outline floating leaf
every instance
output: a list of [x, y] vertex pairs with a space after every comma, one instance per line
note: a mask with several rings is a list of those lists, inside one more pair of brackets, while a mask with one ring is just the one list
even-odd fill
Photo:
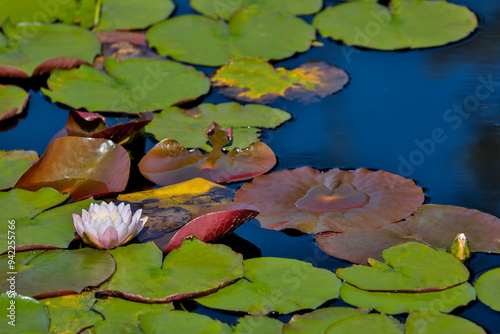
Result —
[[226, 1], [198, 0], [191, 0], [190, 3], [192, 8], [208, 17], [216, 18], [220, 18], [227, 20], [240, 9], [254, 5], [258, 6], [260, 10], [268, 12], [278, 12], [289, 15], [306, 15], [315, 13], [319, 11], [323, 5], [323, 0], [312, 0], [308, 1], [296, 0], [260, 0]]
[[247, 316], [238, 319], [238, 324], [233, 327], [233, 333], [236, 334], [256, 333], [263, 334], [282, 334], [282, 329], [284, 324], [280, 321], [276, 319], [271, 318], [264, 316]]
[[124, 148], [108, 140], [91, 138], [69, 137], [54, 139], [48, 146], [45, 152], [40, 158], [20, 179], [14, 187], [33, 191], [45, 187], [51, 187], [63, 193], [70, 193], [74, 201], [96, 195], [101, 195], [123, 191], [127, 183], [130, 170], [130, 157]]
[[283, 333], [286, 334], [300, 333], [307, 334], [323, 334], [328, 328], [331, 325], [347, 318], [360, 315], [366, 313], [362, 310], [344, 307], [330, 307], [316, 310], [316, 311], [302, 315], [294, 315], [289, 323], [285, 324], [283, 328]]
[[390, 50], [408, 48], [423, 48], [439, 46], [463, 39], [476, 29], [478, 23], [475, 14], [466, 7], [444, 1], [427, 1], [391, 0], [388, 7], [373, 1], [360, 1], [346, 3], [331, 7], [316, 15], [313, 23], [323, 36], [343, 41], [346, 45], [353, 45], [382, 50]]
[[[4, 151], [0, 150], [0, 189], [7, 189], [13, 187], [19, 179], [30, 167], [34, 163], [38, 160], [38, 153], [34, 151], [15, 150], [11, 151]], [[0, 90], [1, 92], [1, 85]]]
[[145, 333], [135, 326], [130, 325], [128, 324], [124, 324], [114, 323], [107, 321], [101, 321], [89, 328], [84, 331], [80, 333], [85, 334], [142, 334]]
[[309, 263], [292, 259], [274, 258], [252, 258], [244, 261], [245, 271], [245, 278], [211, 295], [196, 299], [200, 304], [214, 308], [235, 311], [241, 311], [259, 315], [264, 315], [272, 311], [283, 313], [288, 313], [304, 309], [313, 309], [330, 299], [337, 298], [340, 282], [333, 273], [327, 270], [315, 268]]
[[303, 20], [293, 16], [272, 12], [259, 11], [255, 5], [241, 10], [231, 17], [228, 24], [217, 20], [197, 15], [184, 15], [173, 18], [152, 27], [147, 31], [146, 36], [150, 46], [155, 47], [162, 56], [169, 56], [180, 61], [199, 65], [214, 66], [222, 65], [232, 58], [237, 58], [246, 56], [261, 57], [266, 60], [277, 60], [287, 58], [298, 52], [308, 51], [315, 36], [315, 30]]
[[453, 242], [457, 234], [464, 233], [469, 242], [471, 252], [500, 252], [500, 242], [497, 237], [500, 233], [500, 218], [475, 210], [460, 207], [440, 205], [424, 204], [413, 215], [400, 222], [391, 224], [377, 229], [338, 234], [327, 233], [315, 235], [319, 247], [325, 252], [332, 256], [348, 260], [352, 262], [364, 264], [369, 257], [380, 260], [383, 250], [398, 244], [414, 241], [429, 245], [435, 248], [448, 249]]
[[[60, 57], [72, 58], [91, 63], [100, 50], [100, 44], [96, 37], [89, 31], [79, 27], [62, 24], [52, 24], [24, 23], [17, 26], [3, 26], [3, 31], [9, 48], [0, 49], [0, 66], [10, 66], [21, 70], [25, 72], [29, 75], [34, 72], [37, 66], [53, 58]], [[62, 67], [66, 67], [64, 59], [59, 58], [62, 63]], [[52, 63], [51, 68], [61, 67], [56, 64]], [[0, 75], [1, 75], [4, 69], [0, 69]]]
[[[15, 278], [16, 284], [16, 291], [20, 294], [39, 298], [43, 298], [65, 294], [81, 292], [87, 286], [97, 286], [109, 278], [115, 272], [115, 262], [110, 254], [95, 249], [85, 248], [76, 250], [60, 250], [32, 251], [17, 253], [14, 268], [8, 263], [8, 255], [0, 256], [2, 267], [17, 273]], [[1, 273], [0, 291], [8, 290], [8, 281], [9, 275], [7, 270]]]
[[308, 233], [318, 233], [327, 231], [340, 232], [348, 232], [380, 227], [407, 217], [419, 207], [425, 199], [422, 189], [411, 180], [385, 171], [372, 171], [362, 168], [354, 170], [347, 170], [333, 169], [326, 172], [319, 172], [309, 167], [302, 167], [294, 170], [284, 170], [257, 177], [251, 182], [245, 184], [236, 192], [235, 201], [249, 204], [258, 208], [260, 212], [259, 219], [261, 226], [265, 228], [278, 229], [293, 228]]
[[196, 239], [184, 241], [183, 246], [169, 253], [162, 264], [162, 253], [154, 243], [140, 244], [134, 244], [109, 251], [115, 258], [117, 265], [116, 272], [110, 280], [102, 286], [102, 293], [126, 297], [127, 299], [145, 302], [167, 302], [210, 293], [226, 285], [243, 276], [243, 260], [241, 254], [234, 253], [228, 246], [207, 244]]
[[217, 320], [212, 319], [207, 316], [199, 314], [182, 311], [172, 311], [159, 314], [157, 313], [151, 313], [141, 314], [139, 317], [140, 323], [140, 327], [144, 333], [163, 333], [167, 328], [169, 333], [196, 333], [203, 334], [207, 333], [222, 334], [226, 333], [227, 334], [232, 333], [231, 329], [228, 325]]
[[407, 318], [405, 326], [405, 333], [410, 334], [453, 334], [457, 333], [480, 334], [486, 333], [481, 327], [466, 319], [451, 315], [436, 312], [412, 311]]
[[401, 334], [403, 333], [403, 326], [398, 320], [383, 314], [368, 314], [364, 315], [360, 315], [347, 318], [331, 325], [325, 332], [325, 334], [338, 334], [358, 332], [360, 333]]
[[8, 85], [0, 85], [0, 122], [13, 117], [22, 113], [26, 107], [28, 103], [29, 98], [29, 94], [23, 89], [16, 86]]
[[500, 267], [489, 271], [483, 274], [478, 278], [474, 284], [477, 294], [479, 300], [490, 307], [494, 310], [500, 312], [500, 293], [499, 289], [500, 283]]
[[174, 139], [179, 142], [182, 146], [189, 148], [200, 148], [206, 151], [213, 149], [207, 142], [205, 135], [206, 130], [213, 121], [224, 127], [233, 126], [233, 143], [225, 149], [231, 149], [237, 147], [244, 148], [248, 147], [254, 142], [259, 141], [259, 128], [274, 128], [291, 118], [290, 114], [282, 110], [266, 106], [251, 104], [243, 106], [237, 103], [232, 102], [215, 105], [206, 103], [192, 109], [184, 111], [175, 107], [167, 109], [157, 114], [151, 123], [147, 125], [146, 131], [153, 134], [158, 141], [166, 139]]
[[333, 65], [319, 61], [309, 61], [294, 70], [287, 70], [283, 68], [275, 68], [261, 58], [248, 57], [231, 60], [225, 65], [217, 70], [211, 80], [214, 87], [219, 87], [218, 92], [226, 96], [240, 101], [260, 103], [264, 104], [271, 103], [279, 96], [290, 100], [298, 99], [304, 102], [315, 102], [342, 89], [349, 80], [347, 73], [343, 70]]
[[3, 333], [25, 333], [29, 331], [49, 331], [49, 316], [48, 311], [43, 304], [32, 298], [8, 292], [0, 296], [0, 306], [5, 315], [0, 323], [0, 331]]
[[229, 144], [232, 140], [232, 127], [224, 130], [215, 122], [208, 128], [206, 135], [213, 149], [205, 154], [198, 149], [188, 150], [173, 139], [165, 139], [156, 145], [143, 157], [138, 166], [142, 174], [151, 181], [157, 184], [165, 186], [181, 182], [198, 177], [217, 183], [242, 181], [267, 172], [276, 165], [276, 158], [273, 151], [265, 144], [260, 142], [255, 142], [245, 149], [235, 148], [228, 152], [223, 151], [223, 147]]

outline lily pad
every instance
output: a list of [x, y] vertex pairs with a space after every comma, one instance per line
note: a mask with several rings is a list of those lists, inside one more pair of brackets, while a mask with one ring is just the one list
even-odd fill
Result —
[[439, 46], [463, 39], [476, 29], [478, 23], [476, 15], [466, 7], [445, 1], [433, 1], [391, 0], [388, 7], [373, 1], [358, 1], [346, 3], [331, 7], [316, 15], [313, 24], [324, 37], [331, 37], [346, 44], [382, 50], [391, 50], [409, 48], [423, 48]]
[[256, 333], [263, 334], [281, 334], [284, 324], [280, 321], [276, 319], [271, 318], [264, 316], [246, 316], [239, 319], [237, 325], [233, 327], [233, 333], [236, 334]]
[[368, 314], [364, 315], [353, 316], [332, 324], [325, 332], [325, 334], [338, 334], [358, 332], [361, 333], [386, 334], [403, 334], [403, 325], [398, 320], [383, 314]]
[[467, 319], [437, 312], [411, 311], [407, 319], [405, 326], [405, 333], [410, 334], [453, 334], [457, 333], [478, 334], [485, 334], [486, 332], [480, 327]]
[[206, 136], [213, 149], [205, 154], [198, 149], [188, 150], [173, 139], [165, 139], [156, 145], [143, 157], [138, 166], [142, 174], [151, 181], [157, 184], [165, 186], [181, 182], [198, 177], [217, 183], [243, 181], [268, 172], [276, 163], [276, 158], [273, 151], [265, 143], [255, 142], [245, 149], [235, 148], [228, 152], [223, 151], [223, 147], [230, 144], [233, 138], [232, 127], [224, 130], [216, 123], [212, 123], [206, 132]]
[[[209, 81], [203, 73], [197, 71], [193, 68], [169, 60], [147, 59], [126, 59], [121, 62], [109, 57], [104, 60], [105, 73], [90, 66], [82, 66], [78, 69], [53, 71], [48, 81], [49, 90], [43, 89], [41, 90], [55, 102], [60, 102], [75, 108], [85, 108], [89, 111], [100, 111], [133, 113], [137, 114], [143, 111], [149, 111], [165, 109], [175, 104], [191, 101], [207, 93], [210, 88]], [[167, 89], [169, 94], [164, 94]]]
[[475, 210], [453, 206], [426, 204], [420, 207], [413, 215], [400, 222], [395, 223], [376, 229], [346, 233], [328, 233], [315, 235], [318, 245], [323, 251], [332, 256], [363, 264], [370, 258], [381, 260], [382, 251], [395, 245], [412, 241], [419, 242], [440, 249], [448, 249], [458, 234], [464, 233], [468, 240], [471, 252], [487, 252], [500, 253], [500, 242], [497, 237], [500, 233], [500, 218]]
[[316, 311], [302, 315], [294, 315], [290, 321], [283, 326], [283, 333], [286, 334], [300, 333], [305, 334], [323, 334], [331, 325], [340, 321], [354, 316], [358, 316], [367, 312], [359, 309], [344, 307], [330, 307], [316, 310]]
[[0, 122], [20, 114], [24, 111], [28, 103], [29, 98], [29, 94], [23, 89], [16, 86], [8, 85], [0, 85]]
[[343, 70], [333, 65], [319, 61], [309, 61], [294, 70], [288, 70], [284, 68], [275, 68], [261, 58], [248, 57], [231, 60], [216, 71], [211, 80], [214, 87], [219, 87], [218, 92], [226, 96], [240, 101], [260, 103], [265, 104], [274, 102], [278, 96], [291, 100], [299, 99], [303, 102], [315, 102], [342, 89], [349, 80], [348, 74]]
[[101, 293], [124, 297], [131, 300], [146, 302], [167, 302], [210, 293], [234, 281], [243, 276], [243, 260], [241, 254], [234, 253], [228, 246], [207, 244], [196, 239], [184, 241], [183, 246], [169, 253], [162, 263], [162, 253], [154, 243], [138, 244], [121, 247], [109, 251], [115, 258], [117, 265], [117, 269], [110, 281], [101, 286]]
[[130, 171], [130, 158], [125, 149], [109, 140], [101, 139], [73, 137], [64, 137], [53, 140], [39, 160], [21, 177], [15, 186], [16, 188], [34, 191], [46, 187], [51, 187], [63, 193], [70, 193], [74, 201], [97, 195], [101, 195], [123, 191], [127, 183]]
[[263, 228], [278, 229], [293, 228], [308, 233], [317, 233], [329, 231], [336, 232], [350, 232], [380, 227], [405, 218], [415, 211], [424, 202], [424, 195], [422, 189], [411, 180], [385, 171], [373, 171], [363, 168], [352, 170], [341, 170], [337, 168], [324, 172], [319, 172], [309, 167], [303, 167], [293, 170], [284, 170], [257, 177], [251, 182], [245, 184], [236, 192], [235, 201], [252, 205], [260, 209], [259, 222]]
[[33, 164], [38, 160], [38, 153], [34, 151], [15, 150], [13, 151], [4, 151], [0, 150], [0, 189], [7, 189], [13, 187], [19, 179], [30, 167]]
[[245, 278], [211, 295], [196, 299], [196, 301], [205, 306], [220, 309], [246, 312], [256, 315], [264, 315], [274, 311], [285, 314], [304, 309], [314, 309], [328, 300], [337, 298], [341, 281], [329, 270], [315, 268], [309, 263], [292, 259], [276, 258], [252, 258], [244, 261], [245, 271]]
[[291, 118], [290, 114], [282, 110], [261, 105], [251, 104], [243, 106], [237, 103], [232, 102], [214, 105], [208, 103], [202, 104], [195, 108], [188, 110], [184, 110], [174, 107], [165, 110], [160, 113], [156, 114], [152, 122], [146, 126], [146, 131], [153, 134], [158, 141], [166, 139], [173, 139], [179, 142], [183, 146], [187, 148], [200, 148], [206, 151], [210, 151], [213, 148], [208, 144], [205, 136], [206, 130], [213, 121], [224, 127], [233, 127], [233, 143], [225, 148], [230, 149], [237, 147], [244, 148], [248, 147], [254, 142], [258, 141], [260, 136], [258, 128], [275, 128]]
[[199, 65], [214, 66], [222, 65], [231, 59], [248, 56], [261, 57], [266, 60], [277, 60], [290, 57], [297, 52], [307, 51], [315, 37], [315, 30], [303, 20], [293, 16], [281, 14], [277, 12], [269, 12], [258, 10], [258, 6], [252, 6], [239, 11], [231, 17], [228, 24], [224, 22], [197, 15], [184, 15], [173, 18], [152, 27], [147, 31], [146, 36], [150, 46], [154, 47], [162, 56], [169, 56], [180, 61]]
[[148, 334], [165, 332], [166, 327], [170, 333], [192, 333], [207, 334], [211, 333], [216, 334], [227, 334], [232, 333], [231, 328], [226, 324], [204, 315], [182, 311], [172, 311], [164, 313], [151, 313], [141, 314], [139, 317], [140, 327], [144, 333]]
[[124, 324], [114, 323], [107, 321], [100, 321], [95, 324], [91, 327], [79, 333], [84, 334], [142, 334], [145, 333], [135, 326], [130, 325], [128, 324]]
[[206, 16], [213, 18], [220, 18], [227, 20], [240, 9], [254, 5], [258, 6], [260, 10], [270, 12], [278, 12], [289, 15], [304, 15], [313, 14], [319, 11], [323, 5], [323, 0], [312, 0], [308, 1], [296, 0], [254, 0], [232, 1], [193, 0], [191, 0], [190, 3], [192, 8]]
[[3, 321], [0, 322], [0, 331], [3, 333], [25, 333], [29, 331], [49, 331], [49, 316], [48, 311], [44, 305], [38, 301], [32, 298], [8, 292], [3, 294], [0, 298], [0, 306], [5, 315]]
[[500, 312], [500, 292], [498, 287], [500, 286], [500, 268], [496, 268], [487, 272], [483, 274], [478, 278], [474, 284], [477, 294], [479, 300], [490, 307], [494, 310]]
[[115, 262], [110, 254], [95, 249], [86, 248], [75, 250], [60, 250], [32, 251], [17, 253], [14, 265], [8, 264], [9, 259], [8, 255], [1, 255], [2, 268], [9, 268], [9, 271], [4, 271], [1, 275], [0, 291], [9, 290], [8, 282], [9, 272], [16, 272], [16, 290], [19, 294], [41, 298], [81, 292], [86, 287], [97, 286], [108, 279], [115, 271]]
[[[100, 43], [96, 37], [89, 31], [79, 27], [62, 24], [52, 24], [24, 23], [17, 26], [3, 26], [3, 30], [8, 48], [0, 48], [0, 66], [7, 66], [19, 69], [27, 73], [27, 76], [31, 75], [39, 65], [51, 59], [58, 57], [74, 58], [85, 62], [92, 63], [94, 56], [100, 52]], [[53, 68], [60, 67], [55, 64], [51, 64]]]

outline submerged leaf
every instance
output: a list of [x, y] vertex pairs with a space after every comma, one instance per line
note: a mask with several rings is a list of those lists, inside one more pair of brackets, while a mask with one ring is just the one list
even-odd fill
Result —
[[4, 151], [0, 150], [0, 189], [7, 189], [13, 187], [19, 179], [38, 159], [38, 153], [34, 151], [15, 150], [11, 151]]
[[26, 107], [28, 103], [30, 95], [23, 89], [16, 86], [8, 85], [0, 85], [0, 122], [16, 116], [22, 113]]
[[477, 294], [479, 300], [490, 307], [494, 310], [500, 312], [500, 292], [499, 288], [500, 284], [500, 268], [496, 268], [487, 272], [483, 274], [478, 278], [474, 284]]

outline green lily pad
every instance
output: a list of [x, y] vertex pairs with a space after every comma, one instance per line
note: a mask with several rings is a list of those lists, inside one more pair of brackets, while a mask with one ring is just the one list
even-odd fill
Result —
[[107, 321], [100, 321], [95, 324], [90, 328], [89, 328], [84, 331], [78, 333], [85, 334], [142, 334], [145, 333], [135, 326], [130, 325], [128, 324], [124, 324], [114, 323]]
[[217, 320], [214, 320], [207, 316], [199, 314], [182, 311], [169, 311], [171, 312], [160, 313], [148, 313], [139, 315], [140, 327], [145, 334], [160, 333], [164, 333], [167, 328], [169, 333], [192, 333], [207, 334], [211, 333], [215, 334], [232, 333], [231, 329], [228, 325]]
[[474, 284], [477, 294], [479, 300], [493, 309], [500, 312], [500, 293], [499, 289], [500, 283], [500, 268], [496, 268], [487, 272], [483, 274], [478, 278]]
[[[30, 95], [23, 89], [19, 87], [10, 85], [0, 85], [0, 121], [8, 119], [17, 115], [21, 114], [25, 108], [28, 102]], [[2, 185], [0, 183], [0, 190]], [[1, 45], [0, 48], [1, 51]]]
[[8, 48], [0, 48], [0, 66], [11, 66], [19, 69], [31, 75], [37, 66], [50, 59], [64, 57], [71, 58], [75, 58], [89, 63], [93, 62], [94, 56], [100, 52], [100, 43], [96, 37], [89, 31], [79, 27], [62, 24], [53, 24], [23, 23], [22, 25], [14, 26], [3, 26], [3, 32], [7, 40]]
[[382, 255], [385, 263], [379, 262], [373, 259], [368, 259], [371, 266], [355, 265], [351, 267], [338, 269], [336, 273], [338, 277], [363, 290], [380, 291], [405, 291], [418, 292], [442, 290], [466, 282], [470, 276], [467, 268], [451, 254], [442, 250], [436, 250], [420, 243], [410, 242], [386, 249]]
[[330, 307], [328, 308], [319, 309], [313, 312], [302, 315], [294, 315], [288, 323], [283, 326], [283, 334], [303, 333], [301, 334], [321, 334], [325, 332], [330, 325], [350, 317], [356, 316], [367, 313], [363, 310], [345, 307]]
[[19, 294], [36, 297], [48, 297], [59, 294], [78, 293], [88, 286], [97, 286], [109, 278], [115, 272], [115, 262], [110, 254], [95, 249], [86, 248], [75, 250], [55, 250], [22, 252], [15, 255], [15, 264], [9, 263], [10, 258], [8, 254], [0, 256], [1, 267], [9, 269], [0, 274], [1, 281], [0, 286], [0, 291], [9, 290], [9, 272], [16, 272], [16, 290]]
[[243, 269], [242, 256], [232, 251], [228, 246], [207, 244], [195, 239], [190, 240], [186, 239], [181, 247], [169, 253], [162, 263], [162, 253], [154, 243], [138, 244], [122, 247], [109, 251], [114, 257], [117, 264], [117, 269], [110, 281], [101, 286], [102, 293], [123, 296], [131, 300], [151, 302], [168, 302], [184, 298], [206, 294], [226, 285], [243, 276]]
[[204, 74], [184, 65], [169, 60], [147, 59], [127, 59], [120, 62], [112, 58], [106, 58], [104, 64], [107, 74], [90, 66], [82, 66], [78, 69], [66, 70], [55, 70], [47, 82], [50, 90], [42, 89], [45, 95], [49, 96], [55, 102], [60, 102], [75, 108], [83, 107], [90, 111], [124, 112], [138, 114], [143, 111], [164, 109], [175, 104], [195, 99], [207, 93], [210, 88], [209, 81]]
[[486, 333], [481, 327], [470, 321], [460, 317], [437, 312], [415, 311], [411, 311], [407, 319], [405, 326], [405, 333], [410, 334], [453, 334], [457, 333], [478, 334], [484, 334]]
[[358, 1], [346, 3], [331, 7], [316, 15], [313, 23], [323, 36], [343, 41], [345, 44], [383, 50], [391, 50], [407, 48], [423, 48], [439, 46], [463, 39], [476, 29], [478, 23], [476, 15], [466, 7], [445, 1], [405, 0], [392, 0], [388, 7], [379, 4], [375, 1]]
[[311, 0], [307, 1], [299, 0], [254, 0], [232, 1], [195, 0], [190, 0], [191, 7], [206, 16], [213, 18], [220, 18], [227, 20], [241, 8], [257, 5], [260, 10], [270, 12], [278, 12], [289, 15], [304, 15], [313, 14], [319, 11], [323, 5], [323, 0]]
[[239, 319], [237, 325], [233, 327], [233, 333], [236, 334], [256, 333], [263, 334], [281, 334], [284, 324], [280, 321], [276, 319], [271, 318], [264, 316], [246, 316]]
[[179, 108], [173, 107], [162, 111], [161, 113], [155, 114], [155, 118], [146, 127], [147, 132], [153, 134], [158, 141], [166, 139], [174, 139], [179, 142], [182, 146], [189, 148], [200, 148], [206, 151], [212, 150], [205, 136], [206, 130], [213, 121], [224, 127], [233, 126], [233, 143], [225, 149], [232, 149], [236, 147], [245, 148], [251, 145], [250, 144], [259, 140], [259, 128], [274, 128], [291, 118], [290, 114], [282, 110], [261, 105], [251, 104], [243, 106], [237, 103], [232, 102], [213, 105], [215, 104], [204, 103], [193, 109], [185, 111]]
[[368, 314], [364, 315], [360, 315], [347, 318], [331, 325], [325, 332], [325, 334], [347, 334], [355, 332], [359, 333], [401, 334], [403, 333], [403, 326], [398, 320], [383, 314]]
[[231, 17], [228, 24], [217, 20], [197, 15], [185, 15], [173, 18], [152, 27], [147, 31], [146, 36], [150, 46], [154, 47], [162, 56], [169, 56], [180, 61], [199, 65], [214, 66], [222, 65], [232, 58], [237, 58], [246, 56], [261, 57], [266, 60], [277, 60], [290, 57], [297, 52], [306, 52], [310, 47], [312, 42], [315, 38], [315, 30], [303, 20], [295, 17], [274, 12], [259, 11], [255, 5], [241, 10]]
[[24, 333], [37, 330], [42, 331], [49, 331], [49, 316], [48, 311], [44, 305], [38, 301], [32, 298], [7, 292], [0, 297], [0, 306], [4, 315], [3, 319], [0, 323], [0, 332], [5, 333]]
[[216, 71], [211, 80], [214, 87], [219, 87], [218, 92], [226, 96], [240, 101], [261, 103], [263, 104], [272, 103], [278, 96], [291, 100], [299, 99], [303, 102], [315, 102], [342, 89], [349, 80], [347, 73], [343, 70], [333, 65], [318, 61], [310, 61], [293, 70], [287, 70], [283, 68], [275, 68], [261, 58], [247, 57], [232, 60]]
[[264, 315], [272, 311], [276, 311], [284, 314], [303, 309], [314, 309], [326, 301], [338, 297], [338, 292], [341, 281], [329, 270], [315, 268], [309, 263], [292, 259], [274, 258], [252, 258], [244, 261], [245, 271], [245, 278], [211, 295], [196, 299], [200, 304], [214, 308], [235, 311], [241, 311], [259, 315]]
[[[24, 172], [26, 172], [32, 164], [38, 160], [38, 153], [34, 151], [15, 150], [11, 151], [4, 151], [0, 150], [0, 173], [1, 177], [0, 182], [0, 189], [5, 189], [13, 187], [17, 182]], [[1, 85], [0, 87], [0, 93], [1, 91]]]

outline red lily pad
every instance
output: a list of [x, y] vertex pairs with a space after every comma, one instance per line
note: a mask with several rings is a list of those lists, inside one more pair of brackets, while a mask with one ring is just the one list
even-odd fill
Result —
[[216, 123], [212, 123], [205, 135], [212, 145], [213, 150], [205, 154], [198, 149], [188, 150], [173, 139], [165, 139], [159, 143], [145, 155], [139, 164], [139, 168], [142, 174], [151, 181], [164, 186], [181, 182], [198, 177], [214, 182], [231, 182], [245, 180], [269, 171], [276, 163], [276, 158], [272, 150], [265, 144], [261, 142], [254, 142], [246, 149], [235, 148], [227, 153], [223, 151], [223, 147], [229, 144], [232, 140], [232, 127], [224, 130]]
[[468, 240], [471, 252], [485, 252], [500, 253], [500, 218], [475, 210], [453, 206], [426, 204], [420, 207], [414, 214], [403, 221], [391, 224], [377, 229], [345, 233], [327, 233], [315, 235], [320, 248], [329, 255], [356, 263], [366, 264], [368, 258], [382, 260], [382, 251], [387, 248], [411, 241], [418, 242], [440, 249], [446, 249], [451, 246], [457, 234], [464, 233]]
[[46, 187], [51, 187], [62, 193], [70, 193], [74, 201], [76, 201], [93, 196], [119, 192], [123, 191], [128, 181], [130, 169], [130, 159], [125, 149], [109, 140], [101, 139], [73, 137], [65, 137], [53, 140], [48, 146], [45, 152], [35, 164], [27, 171], [23, 175], [16, 184], [15, 188], [33, 191]]
[[294, 228], [307, 233], [336, 232], [350, 232], [377, 228], [400, 220], [412, 214], [424, 201], [424, 195], [422, 189], [415, 185], [414, 181], [385, 171], [373, 171], [363, 168], [352, 170], [333, 169], [325, 172], [320, 172], [308, 167], [303, 167], [293, 170], [284, 170], [261, 176], [256, 177], [252, 182], [244, 184], [236, 193], [235, 202], [247, 203], [258, 208], [260, 212], [259, 219], [262, 227], [272, 229]]

